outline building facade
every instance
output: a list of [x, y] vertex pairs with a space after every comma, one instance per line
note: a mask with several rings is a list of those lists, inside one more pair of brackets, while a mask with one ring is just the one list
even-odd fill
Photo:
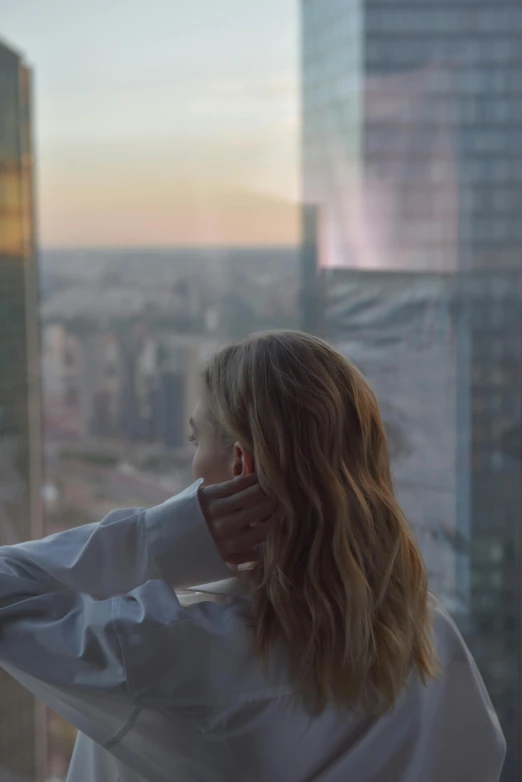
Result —
[[[514, 782], [520, 775], [520, 554], [521, 414], [520, 277], [522, 273], [522, 104], [520, 100], [522, 9], [516, 0], [431, 0], [400, 2], [385, 0], [302, 0], [302, 172], [304, 211], [316, 210], [316, 272], [310, 272], [310, 246], [306, 241], [303, 259], [309, 301], [310, 275], [317, 280], [324, 311], [323, 333], [338, 344], [364, 344], [363, 334], [396, 329], [399, 317], [408, 334], [419, 314], [419, 294], [428, 312], [441, 292], [439, 284], [427, 283], [431, 275], [451, 276], [453, 350], [438, 355], [454, 385], [439, 391], [455, 408], [441, 423], [453, 451], [455, 524], [458, 531], [458, 552], [447, 581], [458, 583], [458, 620], [476, 657], [502, 723], [508, 743], [508, 756], [502, 780]], [[357, 286], [360, 310], [345, 298], [343, 318], [332, 304], [347, 285]], [[408, 364], [411, 354], [401, 352], [402, 367], [416, 378], [416, 394], [424, 393], [421, 377]], [[344, 267], [344, 274], [325, 274], [327, 267]], [[430, 552], [444, 562], [442, 547]], [[382, 273], [397, 275], [383, 284]], [[391, 310], [389, 296], [397, 301]]]
[[503, 779], [509, 782], [520, 777], [520, 625], [521, 613], [520, 584], [521, 568], [520, 551], [522, 432], [522, 270], [500, 269], [483, 269], [470, 275], [468, 287], [470, 327], [470, 368], [471, 376], [469, 400], [470, 432], [471, 603], [471, 624], [468, 639], [500, 717], [508, 744], [508, 758]]
[[397, 497], [408, 518], [412, 521], [425, 557], [431, 588], [462, 623], [467, 617], [470, 601], [469, 550], [463, 543], [469, 535], [459, 508], [461, 486], [465, 484], [462, 466], [457, 463], [458, 372], [459, 318], [456, 305], [457, 292], [454, 275], [404, 272], [384, 272], [341, 269], [323, 271], [323, 336], [361, 369], [377, 395], [386, 429]]
[[[17, 53], [0, 43], [0, 545], [10, 544], [42, 535], [41, 486], [41, 443], [37, 274], [34, 227], [33, 160], [31, 141], [31, 74]], [[24, 778], [35, 779], [42, 774], [45, 752], [45, 735], [40, 706], [35, 705], [34, 699], [0, 671], [0, 769]]]

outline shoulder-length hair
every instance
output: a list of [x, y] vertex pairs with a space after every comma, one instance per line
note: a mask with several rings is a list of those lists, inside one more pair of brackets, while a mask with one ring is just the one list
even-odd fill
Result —
[[333, 701], [337, 706], [379, 715], [391, 709], [413, 671], [425, 682], [436, 672], [432, 641], [426, 570], [414, 536], [394, 496], [385, 431], [375, 395], [359, 370], [322, 340], [302, 333], [282, 331], [255, 335], [218, 352], [203, 374], [210, 408], [222, 435], [232, 443], [237, 440], [252, 453], [259, 482], [276, 501], [280, 512], [252, 572], [255, 648], [265, 661], [274, 643], [284, 638], [304, 695], [316, 713]]

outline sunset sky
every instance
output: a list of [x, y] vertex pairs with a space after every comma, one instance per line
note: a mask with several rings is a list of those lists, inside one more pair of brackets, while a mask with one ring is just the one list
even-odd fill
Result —
[[198, 244], [274, 244], [297, 240], [298, 150], [298, 0], [91, 0], [87, 2], [64, 0], [1, 0], [0, 36], [24, 55], [35, 74], [37, 178], [41, 244], [45, 246], [120, 246]]

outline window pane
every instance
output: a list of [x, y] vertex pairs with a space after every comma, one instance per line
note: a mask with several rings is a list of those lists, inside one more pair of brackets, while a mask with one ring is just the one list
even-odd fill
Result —
[[[261, 330], [299, 328], [320, 334], [360, 367], [376, 391], [386, 426], [397, 495], [423, 549], [432, 589], [455, 618], [480, 668], [508, 741], [508, 757], [501, 782], [514, 782], [520, 778], [520, 475], [522, 448], [522, 9], [516, 0], [284, 0], [133, 3], [93, 0], [81, 8], [57, 0], [8, 2], [2, 11], [0, 51], [0, 546], [97, 521], [115, 507], [154, 506], [192, 483], [189, 417], [198, 397], [200, 370], [219, 347]], [[31, 780], [64, 781], [77, 731], [0, 675], [0, 770]]]

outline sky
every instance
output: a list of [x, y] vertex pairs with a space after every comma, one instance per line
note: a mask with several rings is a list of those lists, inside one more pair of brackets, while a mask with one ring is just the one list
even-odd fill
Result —
[[47, 247], [162, 246], [201, 244], [244, 245], [294, 243], [298, 234], [298, 0], [68, 0], [0, 0], [0, 38], [23, 54], [34, 71], [35, 139], [40, 244]]

